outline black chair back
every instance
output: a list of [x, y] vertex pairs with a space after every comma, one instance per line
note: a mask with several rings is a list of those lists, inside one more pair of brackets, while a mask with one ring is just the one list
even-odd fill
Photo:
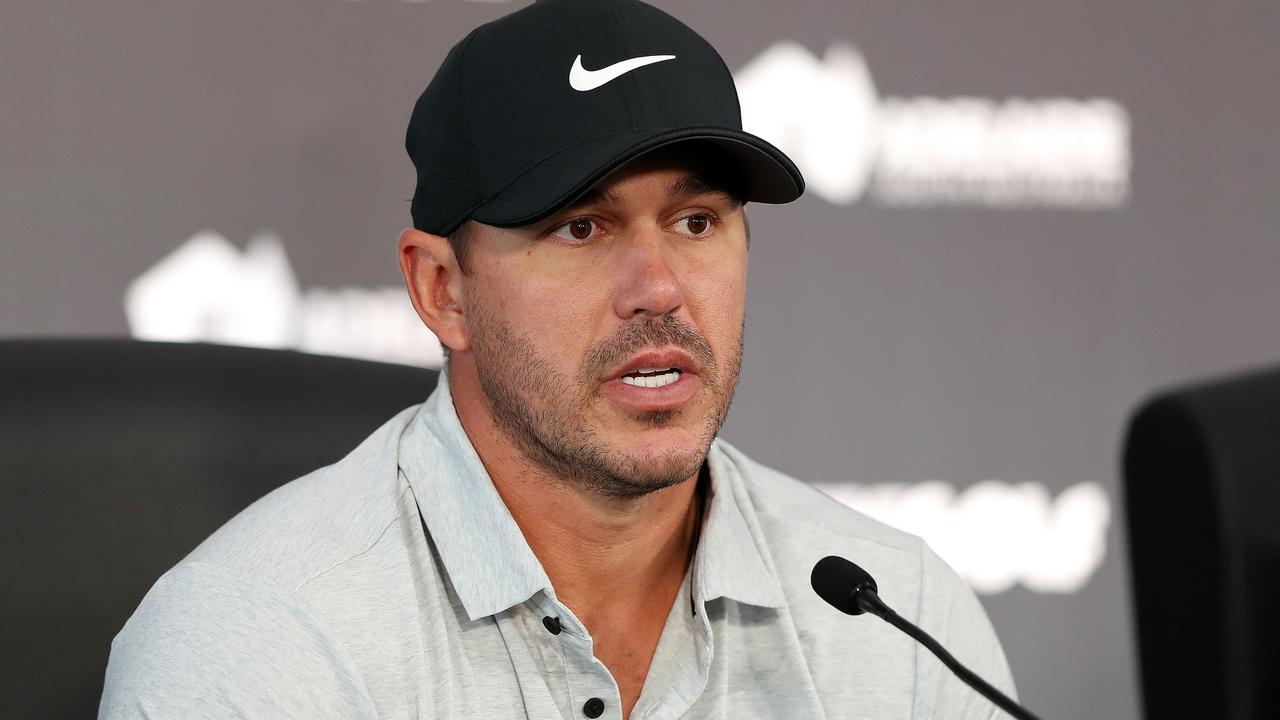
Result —
[[1124, 456], [1126, 505], [1144, 701], [1148, 718], [1220, 718], [1224, 720], [1280, 719], [1280, 695], [1273, 684], [1280, 675], [1280, 368], [1160, 395], [1141, 408], [1130, 425]]
[[0, 581], [0, 645], [3, 649], [0, 695], [5, 717], [84, 718], [96, 716], [111, 641], [155, 580], [234, 514], [282, 483], [337, 460], [399, 410], [424, 400], [436, 384], [437, 372], [410, 367], [277, 351], [199, 345], [113, 341], [5, 341], [0, 343], [0, 520], [3, 577]]

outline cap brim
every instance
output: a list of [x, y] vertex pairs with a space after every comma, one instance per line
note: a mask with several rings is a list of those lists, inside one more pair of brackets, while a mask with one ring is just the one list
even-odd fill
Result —
[[742, 173], [740, 188], [746, 201], [776, 204], [791, 202], [803, 194], [804, 178], [793, 162], [781, 151], [763, 139], [742, 131], [715, 127], [703, 127], [663, 131], [638, 131], [598, 138], [575, 146], [549, 157], [516, 178], [494, 197], [478, 207], [470, 214], [473, 219], [486, 224], [502, 227], [523, 226], [546, 218], [571, 203], [615, 169], [647, 152], [676, 143], [694, 140], [705, 141], [725, 152]]

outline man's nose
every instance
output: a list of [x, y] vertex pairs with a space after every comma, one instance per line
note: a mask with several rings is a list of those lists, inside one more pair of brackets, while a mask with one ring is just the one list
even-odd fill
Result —
[[659, 228], [633, 230], [624, 242], [615, 269], [618, 274], [615, 295], [615, 311], [621, 319], [630, 319], [637, 315], [656, 316], [673, 312], [684, 304], [682, 284], [673, 264], [678, 259], [663, 233]]

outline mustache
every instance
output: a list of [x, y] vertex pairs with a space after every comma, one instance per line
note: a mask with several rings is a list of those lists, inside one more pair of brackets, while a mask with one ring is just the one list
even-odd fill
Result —
[[716, 375], [717, 368], [711, 346], [705, 337], [689, 324], [673, 315], [666, 314], [634, 321], [623, 327], [612, 336], [596, 343], [587, 351], [583, 365], [583, 379], [593, 379], [610, 369], [622, 363], [636, 352], [647, 347], [669, 345], [677, 347], [689, 354], [713, 380]]

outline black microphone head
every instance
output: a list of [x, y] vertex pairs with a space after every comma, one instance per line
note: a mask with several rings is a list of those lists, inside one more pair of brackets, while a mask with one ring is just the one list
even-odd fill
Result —
[[827, 602], [842, 612], [852, 615], [862, 614], [864, 610], [858, 606], [854, 596], [860, 589], [867, 588], [874, 592], [878, 591], [875, 581], [864, 569], [847, 559], [836, 556], [827, 556], [818, 561], [811, 572], [811, 584], [815, 592]]

